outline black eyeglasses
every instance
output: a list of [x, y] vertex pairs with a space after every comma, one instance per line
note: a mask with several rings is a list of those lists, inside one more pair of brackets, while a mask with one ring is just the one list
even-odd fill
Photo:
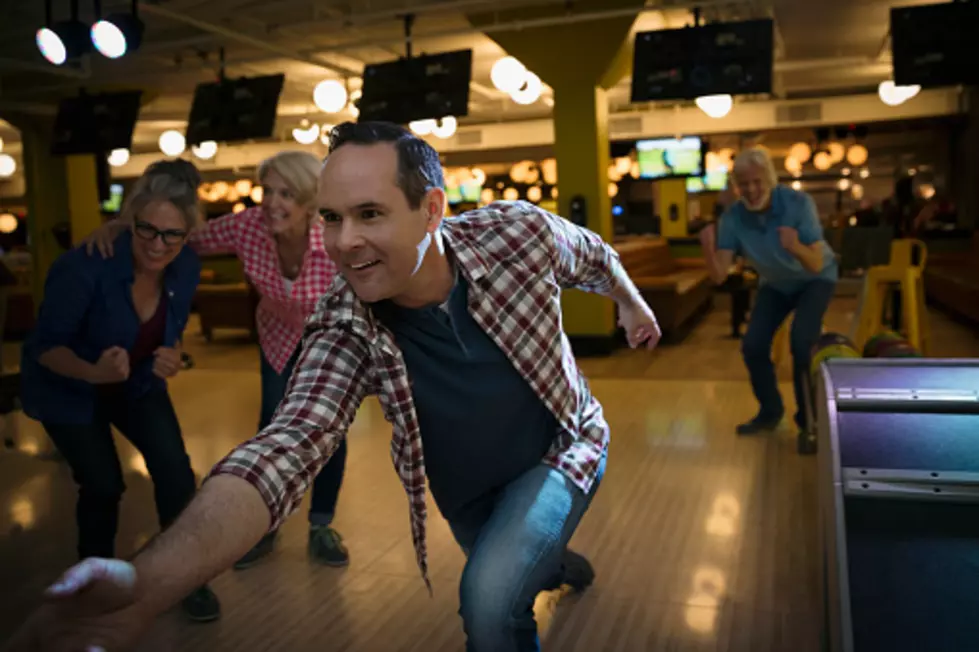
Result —
[[187, 237], [187, 231], [175, 229], [165, 230], [161, 230], [150, 224], [136, 219], [134, 226], [134, 230], [137, 236], [148, 241], [154, 241], [158, 236], [165, 245], [173, 245], [182, 243]]

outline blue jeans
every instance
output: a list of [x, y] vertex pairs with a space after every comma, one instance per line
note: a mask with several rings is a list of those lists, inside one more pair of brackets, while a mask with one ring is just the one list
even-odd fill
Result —
[[821, 279], [811, 281], [802, 289], [794, 293], [784, 293], [766, 285], [759, 288], [747, 331], [742, 341], [742, 351], [754, 394], [760, 405], [758, 420], [779, 420], [784, 413], [784, 406], [778, 389], [775, 369], [770, 353], [775, 334], [790, 313], [796, 311], [790, 334], [790, 347], [793, 360], [793, 378], [797, 409], [794, 422], [801, 428], [807, 427], [804, 405], [806, 388], [805, 377], [809, 374], [810, 352], [820, 335], [823, 319], [835, 290], [835, 282]]
[[596, 481], [587, 496], [562, 473], [544, 464], [537, 465], [509, 484], [469, 504], [449, 519], [450, 529], [468, 558], [460, 583], [460, 612], [467, 637], [467, 652], [538, 652], [540, 648], [532, 606], [538, 593], [551, 585], [560, 571], [563, 553], [600, 483], [607, 461], [603, 455]]
[[[314, 480], [308, 521], [313, 525], [330, 525], [333, 520], [344, 473], [347, 450], [345, 437], [333, 455]], [[261, 353], [261, 407], [259, 431], [265, 428], [272, 420], [279, 404], [283, 399], [300, 352], [298, 347], [281, 373], [277, 373], [265, 357], [264, 352]]]

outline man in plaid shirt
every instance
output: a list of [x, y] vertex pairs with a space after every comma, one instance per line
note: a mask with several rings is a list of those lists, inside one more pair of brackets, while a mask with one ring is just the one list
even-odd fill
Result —
[[319, 201], [326, 247], [341, 273], [308, 322], [301, 356], [273, 423], [218, 464], [194, 501], [172, 527], [155, 539], [130, 563], [91, 559], [70, 570], [49, 592], [82, 604], [101, 593], [100, 615], [77, 621], [51, 610], [36, 614], [35, 623], [56, 619], [60, 626], [25, 627], [25, 637], [57, 633], [113, 651], [131, 645], [154, 617], [194, 587], [220, 573], [297, 508], [309, 484], [336, 449], [366, 395], [375, 394], [393, 427], [392, 458], [408, 498], [414, 547], [422, 576], [427, 583], [425, 481], [467, 558], [460, 589], [461, 613], [470, 651], [539, 650], [532, 605], [538, 592], [565, 583], [583, 589], [593, 577], [587, 562], [565, 548], [598, 487], [605, 468], [610, 429], [577, 364], [561, 326], [560, 289], [572, 286], [614, 298], [630, 345], [653, 347], [661, 337], [655, 318], [624, 271], [614, 251], [595, 234], [524, 202], [494, 204], [455, 218], [443, 219], [446, 201], [438, 152], [402, 128], [383, 123], [348, 123], [335, 128], [320, 181]]

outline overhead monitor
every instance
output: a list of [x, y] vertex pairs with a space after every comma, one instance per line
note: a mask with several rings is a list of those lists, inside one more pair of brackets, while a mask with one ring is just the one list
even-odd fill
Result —
[[631, 96], [632, 103], [662, 100], [691, 100], [703, 95], [726, 94], [750, 94], [771, 93], [772, 85], [774, 23], [770, 18], [733, 23], [722, 23], [668, 30], [660, 30], [637, 33], [635, 41]]
[[728, 184], [728, 171], [723, 166], [709, 171], [702, 177], [688, 177], [686, 183], [687, 193], [714, 192], [718, 192], [724, 190]]
[[636, 142], [636, 155], [641, 179], [650, 179], [680, 178], [689, 177], [703, 177], [705, 173], [705, 151], [703, 139], [696, 137], [686, 137], [682, 138], [669, 138], [642, 140]]
[[87, 154], [105, 155], [115, 149], [131, 147], [134, 129], [140, 112], [142, 91], [129, 91], [116, 93], [93, 95], [84, 94], [61, 100], [55, 122], [51, 153], [57, 156]]
[[200, 85], [196, 88], [186, 133], [187, 145], [196, 145], [206, 141], [230, 142], [271, 138], [274, 134], [277, 109], [285, 78], [284, 73], [267, 76], [224, 80]]
[[974, 29], [979, 26], [979, 3], [974, 0], [917, 6], [892, 8], [890, 16], [892, 59], [894, 82], [899, 85], [919, 85], [923, 87], [937, 87], [979, 83], [979, 68], [975, 64]]
[[384, 121], [402, 124], [425, 119], [438, 119], [448, 116], [462, 117], [468, 115], [469, 94], [472, 75], [472, 50], [462, 50], [431, 55], [426, 55], [366, 66], [364, 70], [362, 95], [358, 103], [359, 112], [358, 121]]

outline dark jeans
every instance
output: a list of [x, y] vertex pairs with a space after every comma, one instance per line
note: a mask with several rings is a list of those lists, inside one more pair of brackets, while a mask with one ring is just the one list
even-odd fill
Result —
[[586, 495], [561, 472], [544, 464], [537, 465], [504, 487], [467, 505], [449, 520], [450, 529], [467, 557], [460, 584], [460, 612], [467, 637], [467, 652], [539, 652], [540, 648], [533, 608], [537, 594], [551, 586], [560, 572], [563, 553], [599, 486], [605, 469], [606, 459], [603, 455], [592, 490]]
[[[334, 454], [314, 480], [309, 515], [309, 522], [314, 525], [329, 525], [333, 520], [344, 473], [347, 450], [347, 445], [345, 437]], [[262, 352], [261, 357], [261, 411], [259, 425], [259, 430], [264, 429], [272, 420], [279, 404], [284, 397], [292, 373], [299, 356], [300, 349], [298, 347], [281, 373], [277, 374]]]
[[161, 530], [172, 523], [195, 494], [196, 482], [184, 445], [178, 421], [167, 391], [156, 391], [131, 402], [123, 396], [100, 399], [92, 423], [83, 425], [43, 424], [45, 429], [69, 465], [79, 489], [77, 506], [78, 546], [79, 557], [114, 557], [114, 545], [118, 524], [118, 506], [125, 487], [123, 473], [112, 436], [110, 425], [114, 425], [141, 452], [154, 485], [156, 506]]
[[771, 349], [775, 333], [791, 312], [795, 312], [790, 338], [790, 347], [793, 360], [793, 376], [795, 395], [798, 408], [795, 417], [796, 424], [801, 428], [807, 427], [804, 405], [806, 388], [805, 377], [809, 374], [810, 352], [820, 334], [824, 316], [834, 293], [835, 283], [827, 280], [812, 280], [800, 291], [790, 294], [783, 293], [766, 285], [759, 287], [747, 331], [742, 341], [742, 351], [749, 374], [754, 394], [760, 405], [759, 418], [763, 420], [778, 419], [784, 412], [784, 406], [778, 389], [775, 370], [771, 355]]

